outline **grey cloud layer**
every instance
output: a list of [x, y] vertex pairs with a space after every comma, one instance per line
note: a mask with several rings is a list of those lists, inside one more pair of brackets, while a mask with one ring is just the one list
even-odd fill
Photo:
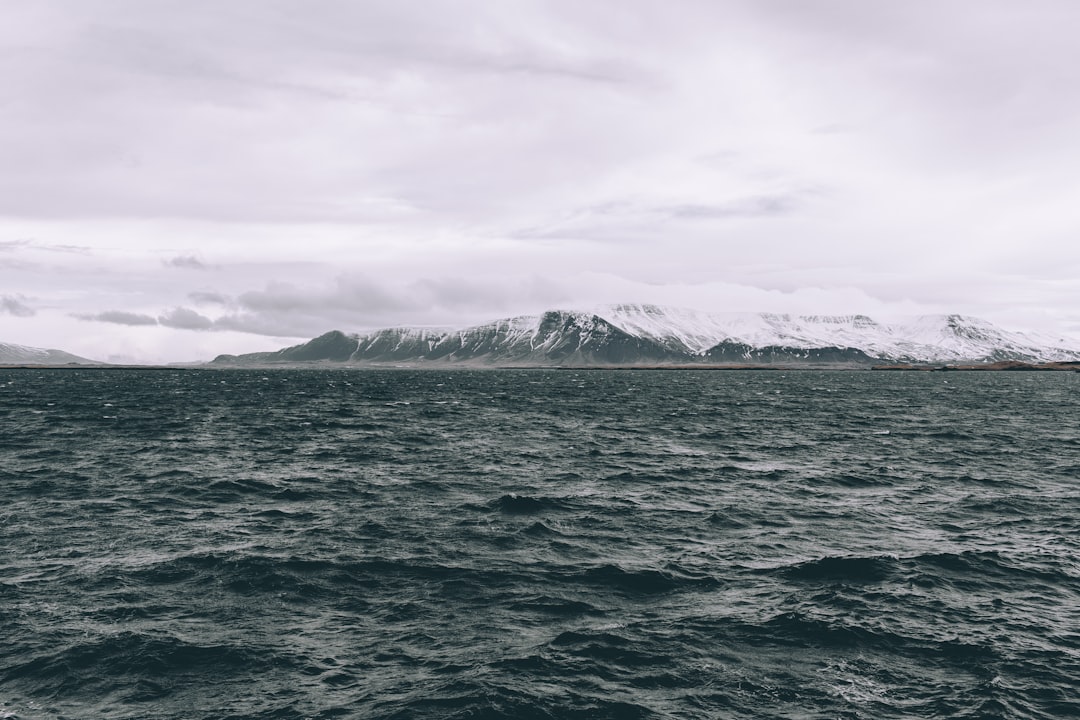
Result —
[[556, 302], [566, 294], [562, 288], [538, 278], [529, 278], [524, 281], [481, 283], [448, 278], [423, 278], [405, 285], [376, 281], [360, 276], [339, 277], [332, 285], [320, 287], [300, 287], [280, 282], [272, 283], [263, 289], [244, 292], [233, 298], [218, 293], [198, 292], [189, 294], [193, 301], [224, 308], [226, 313], [213, 318], [190, 308], [176, 307], [157, 316], [119, 311], [75, 315], [79, 320], [135, 326], [156, 325], [182, 330], [207, 331], [236, 331], [276, 337], [308, 337], [334, 328], [345, 329], [367, 328], [407, 323], [425, 324], [423, 318], [437, 315], [447, 320], [493, 313], [492, 317], [517, 305]]
[[[438, 170], [437, 183], [462, 160], [516, 140], [505, 135], [526, 116], [487, 92], [513, 89], [525, 75], [532, 84], [582, 84], [581, 93], [592, 92], [595, 85], [624, 85], [640, 74], [628, 60], [531, 34], [509, 10], [482, 3], [427, 5], [424, 11], [390, 2], [304, 4], [239, 1], [226, 4], [197, 2], [184, 6], [87, 0], [80, 2], [48, 2], [16, 11], [21, 17], [0, 40], [18, 61], [2, 80], [22, 98], [22, 111], [0, 142], [0, 168], [20, 167], [20, 173], [0, 172], [0, 213], [35, 217], [196, 217], [220, 220], [363, 220], [381, 217], [386, 208], [357, 200], [386, 196], [388, 187], [406, 197], [403, 207], [445, 203], [439, 197], [454, 191], [422, 182], [425, 175]], [[464, 10], [478, 35], [445, 32]], [[504, 162], [471, 171], [491, 175], [484, 184], [494, 190]], [[449, 133], [457, 136], [457, 149], [444, 142]], [[489, 128], [479, 135], [474, 130], [481, 122]]]
[[[777, 194], [770, 180], [739, 169], [685, 177], [686, 188], [670, 187], [681, 169], [668, 161], [683, 155], [722, 157], [734, 147], [749, 155], [774, 153], [788, 174], [828, 184], [834, 172], [936, 172], [940, 178], [978, 168], [987, 173], [1068, 172], [1052, 154], [1077, 156], [1070, 135], [1080, 104], [1073, 90], [1080, 76], [1069, 19], [1080, 19], [1075, 3], [950, 0], [915, 12], [898, 4], [827, 0], [823, 2], [688, 2], [679, 13], [652, 2], [605, 4], [428, 3], [422, 11], [398, 2], [194, 2], [176, 6], [134, 1], [52, 0], [16, 8], [0, 43], [14, 60], [0, 67], [0, 79], [20, 101], [0, 137], [0, 212], [25, 218], [182, 217], [234, 222], [422, 223], [427, 229], [512, 219], [522, 208], [550, 219], [566, 211], [566, 202], [620, 183], [642, 186], [635, 203], [644, 214], [663, 207], [680, 220], [790, 214], [800, 207]], [[719, 181], [744, 185], [734, 193], [776, 202], [706, 201], [700, 190]], [[171, 266], [197, 268], [196, 256], [178, 256]], [[647, 185], [658, 163], [667, 168]]]
[[[489, 207], [484, 194], [544, 193], [546, 184], [603, 175], [622, 159], [647, 157], [660, 148], [678, 149], [683, 134], [700, 145], [711, 122], [731, 133], [755, 82], [778, 95], [770, 112], [821, 112], [819, 127], [852, 127], [910, 146], [964, 153], [961, 162], [1011, 157], [1018, 144], [1050, 147], [1080, 103], [1070, 90], [1079, 78], [1069, 19], [1080, 20], [1080, 10], [1068, 2], [947, 1], [915, 12], [898, 4], [856, 2], [687, 2], [679, 13], [650, 1], [603, 4], [429, 3], [422, 9], [396, 2], [192, 2], [181, 5], [95, 0], [44, 1], [15, 8], [0, 41], [11, 58], [0, 78], [21, 101], [0, 142], [0, 209], [12, 215], [47, 217], [124, 216], [188, 216], [220, 219], [364, 221], [375, 212], [357, 198], [390, 196], [411, 208]], [[749, 60], [741, 75], [723, 66]]]
[[176, 308], [158, 318], [158, 322], [164, 326], [178, 329], [199, 330], [206, 330], [214, 328], [214, 322], [210, 319], [193, 310], [185, 308]]
[[170, 258], [164, 262], [166, 266], [188, 269], [199, 270], [206, 270], [208, 266], [196, 257], [190, 256], [178, 256]]
[[188, 293], [188, 298], [194, 303], [202, 305], [228, 305], [231, 301], [226, 295], [216, 292], [198, 291]]
[[25, 238], [14, 240], [0, 241], [0, 252], [13, 252], [28, 250], [39, 250], [48, 252], [69, 253], [86, 254], [90, 252], [90, 248], [81, 245], [59, 244], [49, 244], [38, 242], [37, 240]]
[[25, 298], [3, 294], [0, 298], [0, 313], [5, 313], [17, 317], [30, 317], [36, 314], [35, 310], [24, 302]]
[[86, 321], [102, 322], [122, 325], [135, 326], [158, 325], [158, 319], [152, 316], [144, 314], [121, 311], [104, 311], [104, 312], [88, 314], [74, 314], [74, 317]]

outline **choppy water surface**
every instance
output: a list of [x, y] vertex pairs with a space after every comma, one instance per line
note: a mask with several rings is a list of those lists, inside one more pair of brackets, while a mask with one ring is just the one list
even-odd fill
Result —
[[0, 370], [0, 718], [220, 718], [735, 718], [1066, 717], [1080, 712], [1080, 376], [1070, 373], [950, 373], [617, 371], [366, 371]]

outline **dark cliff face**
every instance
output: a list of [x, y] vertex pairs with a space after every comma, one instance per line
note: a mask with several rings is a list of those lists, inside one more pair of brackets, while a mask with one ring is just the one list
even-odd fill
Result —
[[212, 364], [280, 363], [321, 361], [342, 362], [349, 360], [357, 345], [357, 339], [335, 330], [324, 334], [305, 343], [273, 352], [264, 352], [235, 355], [221, 355], [213, 360]]
[[386, 329], [353, 340], [354, 350], [349, 359], [356, 361], [369, 361], [382, 362], [403, 361], [425, 357], [429, 350], [430, 343], [425, 341], [422, 335], [417, 335], [402, 329]]
[[304, 344], [270, 354], [283, 361], [307, 361], [322, 360], [342, 362], [348, 360], [357, 347], [357, 338], [349, 337], [339, 331], [331, 331]]
[[772, 346], [756, 347], [734, 341], [726, 340], [706, 351], [705, 358], [711, 362], [728, 363], [744, 362], [769, 364], [774, 363], [826, 363], [872, 365], [876, 360], [857, 348], [828, 347], [814, 348], [798, 348], [783, 346]]
[[384, 330], [360, 338], [353, 360], [367, 362], [422, 361], [461, 361], [484, 357], [493, 359], [515, 354], [515, 339], [510, 327], [505, 323], [494, 323], [462, 331], [441, 333], [399, 329]]
[[445, 359], [455, 361], [472, 360], [484, 358], [491, 360], [511, 359], [531, 352], [529, 338], [515, 331], [514, 325], [509, 322], [498, 322], [455, 333], [449, 333], [433, 346], [426, 359], [436, 360]]
[[435, 333], [399, 329], [382, 331], [360, 338], [352, 360], [365, 362], [430, 361], [545, 364], [623, 364], [646, 361], [655, 362], [679, 359], [653, 342], [637, 338], [596, 316], [569, 312], [551, 311], [541, 316], [537, 326], [530, 327], [510, 321], [502, 321], [457, 332]]
[[452, 332], [429, 331], [403, 328], [382, 330], [363, 336], [349, 336], [337, 331], [327, 333], [306, 343], [274, 352], [218, 357], [213, 363], [221, 365], [255, 363], [326, 362], [392, 363], [397, 362], [474, 362], [489, 364], [539, 364], [610, 365], [693, 361], [691, 356], [669, 350], [652, 341], [635, 337], [596, 315], [557, 311], [542, 314], [536, 324], [509, 320]]
[[533, 344], [543, 349], [544, 358], [551, 361], [577, 360], [599, 364], [625, 364], [647, 361], [651, 362], [679, 360], [682, 356], [669, 352], [654, 342], [635, 337], [595, 315], [588, 316], [571, 313], [549, 312], [542, 316]]

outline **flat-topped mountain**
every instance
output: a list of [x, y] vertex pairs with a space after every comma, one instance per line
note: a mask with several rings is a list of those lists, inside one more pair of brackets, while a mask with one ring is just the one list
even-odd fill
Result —
[[75, 364], [100, 364], [94, 361], [59, 350], [39, 348], [0, 342], [0, 365], [52, 365]]
[[327, 333], [306, 343], [274, 352], [218, 356], [212, 364], [227, 365], [311, 363], [398, 364], [546, 365], [593, 366], [704, 364], [816, 364], [861, 366], [877, 363], [980, 363], [1006, 361], [1043, 362], [1080, 360], [1080, 343], [1056, 340], [1002, 329], [984, 320], [958, 315], [926, 315], [895, 323], [882, 323], [863, 315], [829, 316], [758, 313], [710, 313], [687, 309], [625, 304], [603, 307], [591, 312], [552, 310], [539, 315], [510, 318], [459, 330], [415, 328], [388, 328], [364, 334]]

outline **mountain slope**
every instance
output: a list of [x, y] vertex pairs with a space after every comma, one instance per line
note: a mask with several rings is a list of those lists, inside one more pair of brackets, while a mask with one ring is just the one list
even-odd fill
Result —
[[724, 342], [744, 344], [753, 348], [779, 347], [806, 350], [831, 347], [856, 349], [873, 359], [900, 362], [990, 362], [1002, 360], [1041, 361], [1080, 360], [1080, 346], [1061, 346], [1053, 340], [1003, 330], [981, 319], [957, 315], [925, 315], [889, 323], [879, 322], [864, 315], [823, 316], [764, 313], [706, 313], [690, 310], [664, 308], [652, 305], [617, 305], [596, 311], [629, 331], [669, 347], [684, 347], [696, 354], [709, 353], [711, 348]]
[[68, 353], [60, 350], [39, 348], [7, 343], [0, 343], [0, 364], [11, 365], [50, 365], [73, 364], [98, 364], [97, 362]]
[[763, 313], [712, 313], [650, 305], [623, 304], [598, 308], [592, 312], [550, 311], [541, 315], [510, 318], [461, 330], [390, 328], [355, 336], [333, 331], [301, 345], [273, 352], [218, 357], [214, 364], [317, 362], [386, 363], [455, 363], [517, 365], [569, 365], [586, 366], [703, 363], [780, 363], [868, 365], [877, 362], [934, 363], [977, 363], [1010, 360], [1033, 362], [1080, 360], [1080, 348], [1001, 329], [983, 320], [957, 315], [922, 316], [889, 324], [861, 315], [822, 316]]
[[347, 336], [338, 331], [333, 331], [304, 344], [270, 353], [255, 353], [237, 356], [223, 355], [214, 360], [214, 364], [281, 363], [308, 361], [345, 361], [371, 363], [430, 362], [476, 362], [512, 364], [610, 365], [667, 362], [678, 358], [649, 340], [636, 337], [593, 314], [551, 310], [539, 316], [526, 316], [507, 319], [458, 331], [444, 331], [408, 328], [390, 328], [363, 335]]

